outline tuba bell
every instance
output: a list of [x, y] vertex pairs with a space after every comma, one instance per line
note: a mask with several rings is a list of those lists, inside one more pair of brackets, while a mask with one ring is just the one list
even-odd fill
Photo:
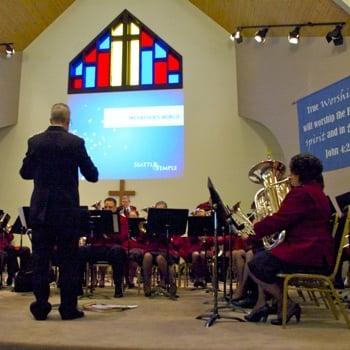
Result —
[[[257, 164], [250, 170], [248, 175], [250, 180], [255, 183], [261, 184], [263, 187], [255, 194], [254, 201], [256, 208], [257, 219], [260, 220], [278, 211], [282, 202], [289, 191], [291, 187], [290, 178], [284, 176], [286, 168], [282, 162], [274, 160], [273, 161], [269, 156], [268, 159]], [[281, 232], [266, 236], [263, 239], [263, 244], [266, 249], [271, 249], [275, 247], [283, 241], [285, 237], [285, 231], [281, 231]]]

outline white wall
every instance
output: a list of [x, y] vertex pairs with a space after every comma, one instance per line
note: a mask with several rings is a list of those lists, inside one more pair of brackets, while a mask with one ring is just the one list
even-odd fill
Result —
[[[267, 38], [265, 45], [259, 45], [252, 39], [247, 39], [236, 48], [238, 80], [239, 112], [242, 117], [250, 118], [265, 125], [276, 137], [280, 143], [286, 159], [300, 152], [299, 143], [297, 109], [295, 101], [335, 82], [350, 75], [349, 63], [350, 59], [350, 38], [344, 38], [344, 45], [335, 47], [332, 43], [328, 44], [324, 37], [302, 37], [298, 46], [289, 45], [285, 37]], [[325, 177], [326, 192], [332, 197], [350, 190], [350, 167], [326, 172]]]
[[21, 64], [21, 60], [22, 56], [20, 52], [16, 54], [10, 58], [6, 58], [1, 51], [0, 62], [0, 128], [6, 127], [12, 125], [14, 125], [17, 121], [18, 114], [19, 94], [20, 84]]
[[[237, 98], [235, 49], [224, 30], [185, 0], [77, 0], [46, 30], [24, 51], [23, 58], [18, 125], [9, 129], [0, 131], [0, 158], [7, 165], [1, 169], [2, 180], [0, 184], [0, 205], [14, 214], [18, 206], [28, 204], [32, 188], [32, 182], [21, 180], [18, 173], [26, 148], [26, 141], [31, 135], [47, 128], [50, 107], [53, 103], [67, 100], [68, 62], [107, 25], [126, 8], [160, 36], [183, 56], [185, 105], [185, 176], [177, 179], [127, 181], [127, 188], [136, 190], [136, 197], [131, 200], [139, 208], [150, 206], [159, 200], [166, 200], [171, 207], [183, 207], [192, 209], [199, 203], [208, 199], [206, 184], [209, 174], [225, 201], [231, 205], [242, 199], [244, 207], [248, 207], [258, 186], [250, 183], [247, 177], [248, 170], [256, 163], [265, 157], [268, 149], [280, 157], [281, 151], [271, 134], [256, 123], [249, 123], [238, 117]], [[108, 190], [115, 189], [120, 185], [117, 181], [102, 181], [97, 184], [80, 183], [81, 204], [90, 204], [107, 196]]]

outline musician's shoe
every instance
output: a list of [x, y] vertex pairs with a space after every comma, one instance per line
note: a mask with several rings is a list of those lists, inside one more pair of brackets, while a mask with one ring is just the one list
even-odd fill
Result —
[[270, 305], [268, 305], [269, 313], [269, 314], [273, 315], [271, 314], [277, 314], [278, 310], [277, 303], [273, 303]]
[[268, 307], [266, 304], [261, 307], [244, 316], [245, 320], [249, 322], [260, 322], [261, 319], [264, 322], [266, 322], [269, 312]]
[[175, 284], [173, 283], [172, 282], [169, 286], [168, 291], [170, 299], [175, 300], [177, 299], [175, 298], [178, 298], [177, 292], [177, 288]]
[[193, 282], [195, 288], [200, 288], [198, 287], [204, 288], [206, 287], [206, 283], [205, 280], [204, 280], [198, 279], [200, 280], [195, 280], [194, 283]]
[[[301, 309], [299, 305], [300, 304], [294, 304], [291, 308], [287, 310], [287, 315], [286, 322], [287, 324], [294, 315], [296, 319], [297, 324], [298, 323], [300, 322], [301, 314]], [[276, 319], [272, 319], [271, 322], [272, 325], [282, 325], [282, 317], [280, 316]]]
[[152, 294], [151, 285], [149, 281], [149, 283], [145, 282], [143, 284], [144, 295], [147, 297], [150, 297]]
[[12, 286], [14, 278], [14, 275], [10, 274], [9, 274], [6, 281], [7, 286]]
[[256, 303], [256, 299], [250, 297], [246, 297], [246, 298], [236, 300], [232, 300], [231, 303], [233, 306], [243, 308], [253, 308]]
[[121, 286], [116, 286], [115, 289], [114, 298], [122, 298], [123, 296], [123, 291]]
[[39, 304], [36, 300], [35, 302], [31, 303], [30, 308], [30, 310], [32, 314], [36, 320], [46, 320], [47, 318], [47, 316], [51, 310], [52, 307], [50, 303]]
[[75, 309], [69, 312], [61, 312], [60, 310], [61, 319], [64, 320], [71, 320], [80, 318], [84, 317], [84, 312], [77, 309]]

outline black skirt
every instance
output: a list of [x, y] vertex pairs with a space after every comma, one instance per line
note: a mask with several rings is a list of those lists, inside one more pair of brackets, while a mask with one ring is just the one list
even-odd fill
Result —
[[282, 273], [298, 273], [321, 274], [328, 274], [330, 273], [329, 269], [325, 263], [322, 267], [307, 266], [294, 264], [281, 260], [272, 254], [271, 251], [266, 250], [262, 251], [259, 251], [248, 264], [250, 272], [258, 279], [266, 283], [273, 284], [281, 281], [277, 276], [277, 274]]

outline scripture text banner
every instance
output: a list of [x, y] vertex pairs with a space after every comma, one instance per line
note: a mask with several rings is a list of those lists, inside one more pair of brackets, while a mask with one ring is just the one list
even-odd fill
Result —
[[350, 166], [350, 76], [335, 83], [297, 101], [297, 105], [299, 126], [299, 134], [300, 148], [301, 152], [307, 152], [313, 154], [322, 160], [324, 166], [324, 170], [328, 171], [343, 168]]

